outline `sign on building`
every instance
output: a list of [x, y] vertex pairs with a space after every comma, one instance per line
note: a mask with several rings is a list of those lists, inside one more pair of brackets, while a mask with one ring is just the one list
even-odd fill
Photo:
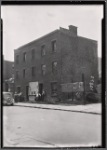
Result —
[[38, 82], [29, 82], [29, 95], [36, 95], [38, 92], [38, 85], [39, 87]]
[[71, 83], [61, 84], [62, 92], [83, 92], [84, 90], [83, 82], [74, 82], [76, 83]]

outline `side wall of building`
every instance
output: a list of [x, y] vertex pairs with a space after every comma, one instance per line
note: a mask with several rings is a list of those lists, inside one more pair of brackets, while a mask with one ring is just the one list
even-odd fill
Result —
[[77, 55], [77, 37], [71, 36], [69, 36], [63, 33], [60, 33], [60, 36], [63, 38], [60, 38], [61, 46], [61, 65], [62, 63], [61, 68], [62, 66], [61, 71], [62, 69], [61, 77], [61, 81], [62, 83], [66, 83], [75, 82], [76, 80], [76, 79], [74, 75], [75, 68]]
[[[21, 87], [21, 91], [22, 91], [25, 97], [26, 97], [26, 88], [29, 84], [29, 82], [34, 82], [36, 81], [40, 83], [43, 83], [44, 90], [45, 90], [47, 94], [51, 95], [51, 83], [53, 82], [57, 82], [59, 87], [60, 77], [60, 72], [61, 67], [60, 60], [60, 51], [59, 38], [59, 34], [60, 33], [56, 32], [52, 34], [50, 34], [50, 35], [43, 38], [42, 38], [36, 42], [36, 41], [21, 48], [17, 50], [15, 50], [15, 59], [16, 61], [16, 55], [19, 55], [19, 65], [18, 63], [17, 65], [15, 61], [15, 73], [17, 71], [19, 71], [19, 79], [16, 79], [16, 75], [15, 78], [15, 87], [17, 92], [17, 87]], [[54, 75], [52, 72], [52, 62], [53, 62], [56, 61], [57, 63], [57, 71]], [[41, 46], [45, 44], [46, 54], [45, 56], [41, 56]], [[52, 52], [52, 44], [51, 44], [53, 40], [56, 40], [56, 52]], [[41, 68], [44, 63], [46, 66], [46, 73], [43, 77], [41, 70]], [[31, 52], [33, 48], [35, 51], [35, 58], [36, 59], [32, 60], [32, 56]], [[33, 67], [35, 67], [35, 76], [33, 77], [32, 78], [31, 69]], [[23, 53], [26, 52], [26, 61], [24, 64], [23, 59]], [[23, 77], [23, 69], [27, 70], [26, 71], [26, 74], [24, 79]]]
[[95, 84], [97, 84], [98, 78], [98, 61], [97, 46], [97, 42], [93, 40], [88, 39], [79, 37], [78, 40], [78, 53], [77, 66], [78, 70], [77, 68], [75, 71], [76, 74], [74, 74], [78, 77], [80, 73], [84, 74], [84, 77], [86, 85], [86, 88], [88, 91], [90, 79], [91, 76], [95, 76], [94, 77]]
[[[90, 76], [92, 75], [94, 76], [96, 81], [97, 81], [98, 73], [97, 50], [97, 44], [95, 41], [84, 38], [79, 37], [75, 35], [76, 36], [69, 35], [65, 32], [61, 32], [60, 30], [58, 31], [53, 33], [39, 39], [16, 50], [15, 51], [14, 55], [15, 59], [15, 75], [18, 70], [19, 74], [19, 79], [16, 79], [16, 74], [15, 77], [15, 88], [16, 92], [19, 86], [25, 97], [26, 100], [27, 96], [27, 87], [29, 86], [29, 82], [38, 82], [43, 84], [43, 87], [47, 94], [51, 96], [52, 92], [51, 85], [51, 83], [56, 82], [57, 84], [57, 92], [59, 96], [61, 93], [61, 83], [66, 83], [77, 82], [82, 81], [82, 75], [84, 74], [86, 86], [88, 87], [89, 85]], [[52, 64], [53, 62], [57, 62], [57, 69], [55, 73], [52, 72]], [[43, 57], [41, 54], [41, 48], [43, 45], [45, 46], [46, 53]], [[52, 50], [52, 41], [56, 41], [56, 50], [54, 53]], [[46, 74], [42, 76], [42, 65], [46, 65]], [[26, 51], [26, 62], [23, 62], [23, 55]], [[33, 77], [32, 74], [32, 67], [35, 67], [35, 74]], [[16, 56], [19, 55], [19, 62], [20, 63], [16, 64]], [[34, 59], [32, 59], [32, 50], [33, 50], [35, 51], [34, 55]], [[23, 70], [25, 70], [25, 77], [23, 77]]]
[[62, 83], [79, 82], [83, 81], [83, 75], [84, 77], [86, 90], [89, 90], [89, 87], [90, 77], [93, 76], [95, 77], [95, 84], [97, 83], [98, 77], [98, 64], [97, 57], [98, 59], [97, 52], [97, 43], [96, 41], [85, 38], [71, 36], [67, 36], [66, 34], [61, 33], [61, 53], [62, 66], [61, 81]]

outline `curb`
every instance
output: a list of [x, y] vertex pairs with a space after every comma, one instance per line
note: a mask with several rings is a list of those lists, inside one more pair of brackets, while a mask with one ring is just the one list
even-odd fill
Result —
[[91, 114], [96, 115], [101, 115], [101, 113], [93, 112], [89, 112], [82, 110], [84, 111], [72, 110], [68, 110], [56, 108], [49, 108], [43, 107], [45, 108], [41, 107], [33, 106], [29, 106], [17, 104], [15, 105], [14, 103], [14, 106], [27, 107], [29, 107], [41, 109], [48, 109], [55, 110], [66, 111], [70, 112], [83, 113]]

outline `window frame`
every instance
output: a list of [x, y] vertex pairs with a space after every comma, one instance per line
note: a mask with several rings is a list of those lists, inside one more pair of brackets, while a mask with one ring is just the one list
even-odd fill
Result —
[[[46, 69], [46, 64], [42, 64], [41, 66], [41, 70], [43, 77], [46, 73]], [[44, 68], [45, 68], [44, 70], [43, 68]], [[43, 66], [44, 66], [45, 67], [43, 67]]]
[[23, 52], [23, 62], [26, 62], [27, 54], [26, 52]]
[[56, 43], [56, 39], [55, 39], [51, 41], [52, 51], [52, 53], [56, 53], [56, 46], [57, 48]]

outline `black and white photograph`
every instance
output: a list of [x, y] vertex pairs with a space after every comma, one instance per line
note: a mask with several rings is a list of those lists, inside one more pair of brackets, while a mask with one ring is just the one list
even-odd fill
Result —
[[71, 4], [65, 5], [58, 4], [58, 5], [51, 4], [47, 5], [38, 4], [28, 5], [11, 5], [1, 5], [1, 18], [2, 40], [2, 62], [3, 66], [2, 73], [2, 97], [1, 101], [2, 105], [2, 148], [57, 148], [102, 147], [102, 119], [103, 115], [102, 110], [102, 89], [101, 91], [102, 83], [102, 51], [105, 49], [102, 49], [102, 21], [104, 18], [104, 5], [102, 4], [75, 5]]

